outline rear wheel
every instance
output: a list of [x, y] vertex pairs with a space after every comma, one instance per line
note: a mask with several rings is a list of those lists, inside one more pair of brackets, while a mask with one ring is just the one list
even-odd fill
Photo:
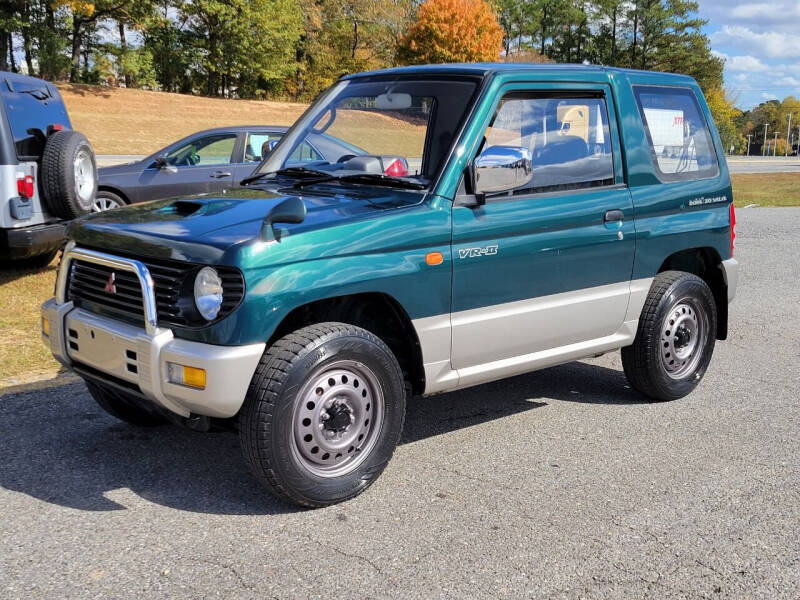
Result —
[[633, 344], [622, 349], [622, 361], [626, 376], [636, 390], [656, 400], [672, 400], [685, 396], [697, 386], [705, 373], [714, 350], [717, 326], [716, 307], [712, 292], [703, 280], [692, 274], [676, 271], [668, 271], [659, 274], [654, 280], [640, 318], [636, 337]]
[[91, 395], [100, 407], [113, 417], [136, 426], [149, 427], [164, 424], [165, 419], [138, 406], [136, 398], [114, 388], [85, 380], [85, 384]]
[[323, 323], [303, 328], [278, 340], [264, 354], [251, 383], [240, 417], [240, 438], [245, 458], [252, 472], [279, 498], [307, 507], [320, 507], [343, 501], [360, 494], [378, 477], [393, 454], [403, 426], [406, 398], [402, 374], [398, 362], [387, 346], [376, 336], [358, 327], [339, 323]]

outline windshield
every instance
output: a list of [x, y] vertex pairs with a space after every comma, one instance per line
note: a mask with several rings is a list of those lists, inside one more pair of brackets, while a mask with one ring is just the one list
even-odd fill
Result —
[[[376, 77], [340, 81], [325, 92], [268, 155], [255, 173], [263, 175], [281, 172], [286, 175], [297, 176], [307, 173], [326, 180], [339, 179], [379, 185], [407, 184], [425, 188], [438, 172], [447, 156], [477, 88], [477, 80], [450, 78], [380, 78]], [[294, 150], [304, 144], [311, 145], [319, 152], [314, 155], [299, 156]]]

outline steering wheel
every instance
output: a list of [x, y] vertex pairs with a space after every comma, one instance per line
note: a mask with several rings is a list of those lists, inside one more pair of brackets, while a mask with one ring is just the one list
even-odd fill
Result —
[[200, 157], [194, 152], [192, 152], [187, 155], [187, 161], [189, 165], [194, 166], [200, 163]]

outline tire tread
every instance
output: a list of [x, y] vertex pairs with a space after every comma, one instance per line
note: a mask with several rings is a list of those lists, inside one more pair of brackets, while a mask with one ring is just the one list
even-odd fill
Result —
[[[265, 426], [272, 423], [279, 394], [288, 376], [292, 363], [308, 351], [334, 336], [345, 335], [360, 337], [381, 346], [391, 354], [388, 348], [376, 335], [356, 326], [342, 323], [324, 322], [307, 326], [291, 333], [278, 340], [268, 348], [260, 360], [250, 384], [244, 404], [240, 413], [240, 438], [245, 461], [252, 473], [260, 480], [279, 498], [291, 503], [310, 508], [328, 506], [330, 502], [315, 502], [283, 484], [277, 472], [275, 458], [259, 449], [272, 447], [272, 428]], [[365, 481], [374, 480], [382, 471], [392, 454], [386, 460], [376, 465], [361, 477]], [[337, 499], [337, 502], [348, 500], [362, 492], [361, 487], [348, 496]], [[401, 378], [400, 366], [395, 365]]]

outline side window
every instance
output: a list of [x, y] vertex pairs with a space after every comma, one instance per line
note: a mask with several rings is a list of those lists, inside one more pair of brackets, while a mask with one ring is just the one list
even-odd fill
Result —
[[533, 178], [525, 188], [513, 191], [518, 194], [594, 187], [614, 184], [614, 168], [606, 102], [602, 95], [515, 93], [503, 98], [487, 131], [482, 149], [494, 146], [521, 146], [531, 150]]
[[288, 161], [306, 162], [324, 160], [323, 156], [312, 147], [309, 143], [305, 141], [297, 147], [292, 153], [289, 158]]
[[245, 147], [244, 162], [249, 163], [261, 162], [269, 151], [269, 142], [278, 141], [283, 137], [278, 133], [268, 133], [262, 132], [260, 133], [248, 133], [247, 140]]
[[166, 158], [168, 164], [178, 167], [195, 166], [205, 166], [229, 164], [235, 143], [236, 133], [225, 133], [200, 137], [170, 152]]
[[634, 90], [653, 156], [660, 178], [666, 181], [693, 180], [717, 176], [718, 172], [718, 162], [708, 127], [693, 91], [686, 88], [635, 86]]
[[[277, 133], [249, 133], [245, 149], [245, 155], [244, 159], [246, 163], [261, 162], [269, 151], [269, 142], [280, 141], [282, 134]], [[322, 156], [307, 142], [303, 142], [294, 151], [288, 159], [289, 162], [304, 162], [324, 160]]]

